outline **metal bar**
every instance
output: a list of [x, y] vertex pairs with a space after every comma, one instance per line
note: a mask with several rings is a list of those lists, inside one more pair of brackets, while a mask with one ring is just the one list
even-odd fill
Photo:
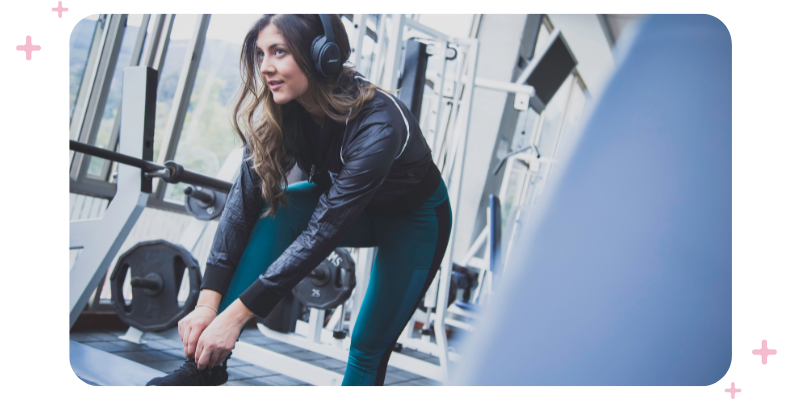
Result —
[[[112, 79], [124, 33], [126, 15], [112, 15], [109, 22], [106, 36], [100, 56], [97, 72], [95, 76], [88, 102], [78, 137], [78, 141], [85, 143], [93, 143], [98, 129]], [[80, 154], [74, 154], [70, 171], [70, 178], [82, 182], [89, 164], [89, 159]]]
[[468, 250], [466, 254], [460, 263], [463, 266], [467, 266], [472, 258], [474, 258], [477, 253], [479, 249], [485, 242], [488, 236], [488, 225], [481, 232], [475, 240]]
[[154, 68], [160, 71], [163, 65], [163, 62], [167, 49], [172, 26], [175, 16], [174, 14], [157, 14], [154, 22], [153, 33], [148, 43], [148, 47], [144, 57], [144, 65]]
[[544, 24], [549, 33], [552, 33], [554, 29], [554, 24], [553, 26], [552, 22], [547, 14], [545, 14], [544, 16], [543, 14], [543, 19], [542, 23]]
[[168, 161], [165, 166], [169, 171], [169, 175], [162, 177], [160, 183], [185, 183], [191, 185], [196, 185], [207, 188], [226, 193], [230, 192], [232, 185], [232, 183], [214, 178], [185, 169], [179, 164], [172, 161]]
[[[460, 107], [464, 83], [461, 79], [465, 65], [464, 61], [465, 57], [457, 57], [455, 70], [456, 75], [454, 81], [455, 86], [454, 90], [453, 97], [449, 102], [451, 105], [447, 113], [447, 118], [440, 123], [437, 129], [441, 129], [441, 123], [445, 124], [443, 133], [436, 133], [437, 138], [435, 145], [435, 161], [440, 168], [444, 171], [444, 166], [446, 152], [445, 150], [450, 141], [448, 139], [453, 129], [450, 122], [453, 119]], [[449, 176], [447, 176], [445, 181], [449, 181]], [[445, 74], [443, 68], [441, 74]]]
[[479, 87], [490, 89], [515, 93], [531, 96], [535, 95], [535, 90], [532, 86], [518, 83], [511, 83], [476, 77], [475, 80], [475, 85]]
[[[564, 110], [559, 126], [558, 134], [554, 148], [553, 153], [553, 159], [555, 159], [558, 152], [559, 146], [567, 120], [568, 112], [570, 109], [570, 103], [573, 97], [573, 91], [576, 85], [576, 78], [573, 73], [573, 78], [570, 83], [568, 95], [567, 100], [565, 104]], [[549, 176], [549, 170], [548, 173]]]
[[439, 50], [438, 54], [441, 59], [441, 64], [437, 75], [439, 79], [437, 86], [437, 98], [436, 115], [434, 129], [434, 146], [433, 153], [437, 157], [433, 159], [438, 161], [438, 157], [442, 151], [441, 147], [443, 143], [444, 136], [441, 132], [440, 125], [442, 120], [441, 115], [443, 108], [443, 95], [445, 82], [446, 64], [447, 61], [446, 56], [447, 46], [448, 42], [438, 42]]
[[85, 180], [84, 182], [80, 182], [70, 179], [70, 186], [69, 191], [72, 193], [95, 197], [105, 198], [109, 200], [113, 198], [116, 192], [117, 185], [112, 183], [98, 180]]
[[474, 13], [473, 22], [471, 26], [469, 37], [472, 38], [477, 38], [477, 37], [482, 19], [482, 14], [475, 14]]
[[324, 317], [324, 311], [315, 308], [311, 308], [310, 310], [308, 326], [310, 331], [306, 338], [313, 343], [319, 343], [321, 331], [323, 327]]
[[228, 182], [184, 169], [180, 164], [170, 161], [163, 165], [156, 164], [151, 162], [116, 152], [100, 148], [75, 141], [70, 140], [70, 150], [97, 157], [102, 158], [138, 168], [145, 172], [165, 171], [166, 175], [161, 176], [162, 180], [169, 183], [184, 183], [206, 187], [225, 192], [229, 192], [232, 184]]
[[161, 170], [167, 168], [162, 165], [155, 164], [141, 159], [124, 154], [100, 148], [72, 140], [70, 140], [69, 149], [84, 154], [118, 162], [119, 163], [135, 167], [148, 172]]
[[[200, 61], [211, 16], [206, 13], [197, 19], [190, 44], [186, 54], [167, 123], [166, 130], [160, 150], [157, 162], [162, 164], [167, 160], [174, 159], [180, 139], [186, 112], [188, 108], [196, 76]], [[163, 199], [166, 191], [167, 183], [160, 180], [153, 196], [159, 199]]]

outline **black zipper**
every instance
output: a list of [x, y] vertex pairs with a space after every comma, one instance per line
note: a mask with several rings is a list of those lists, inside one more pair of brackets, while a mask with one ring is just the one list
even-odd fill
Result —
[[313, 176], [315, 172], [315, 165], [312, 164], [308, 180], [308, 183], [312, 183]]

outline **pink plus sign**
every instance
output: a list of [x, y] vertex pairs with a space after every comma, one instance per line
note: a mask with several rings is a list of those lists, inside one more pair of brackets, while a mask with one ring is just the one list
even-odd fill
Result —
[[752, 354], [756, 355], [760, 355], [762, 359], [762, 364], [767, 364], [767, 359], [768, 355], [773, 355], [777, 354], [777, 350], [767, 348], [767, 342], [766, 340], [762, 340], [762, 345], [761, 349], [756, 349], [752, 351]]
[[725, 389], [725, 392], [727, 392], [731, 393], [731, 398], [734, 399], [735, 399], [735, 394], [742, 391], [743, 390], [735, 388], [735, 385], [732, 381], [731, 388], [729, 389]]
[[26, 44], [24, 45], [19, 45], [15, 48], [19, 51], [25, 51], [26, 53], [26, 58], [27, 60], [31, 60], [31, 55], [32, 51], [37, 51], [41, 50], [41, 46], [36, 45], [32, 45], [30, 36], [26, 36]]
[[62, 7], [62, 3], [60, 0], [58, 3], [58, 8], [52, 8], [52, 11], [57, 11], [60, 19], [62, 16], [62, 12], [70, 10], [68, 8], [64, 8]]

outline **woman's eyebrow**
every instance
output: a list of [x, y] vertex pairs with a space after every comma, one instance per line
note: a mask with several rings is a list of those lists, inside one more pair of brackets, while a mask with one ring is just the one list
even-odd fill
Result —
[[[284, 46], [284, 44], [282, 43], [274, 43], [269, 46], [268, 51], [271, 50], [277, 46]], [[257, 45], [256, 47], [260, 50], [262, 49]]]

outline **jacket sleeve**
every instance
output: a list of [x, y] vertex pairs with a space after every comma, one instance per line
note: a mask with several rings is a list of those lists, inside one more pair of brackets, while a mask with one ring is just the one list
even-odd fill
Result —
[[239, 175], [234, 182], [229, 194], [214, 237], [202, 282], [201, 289], [211, 289], [224, 295], [227, 289], [248, 241], [249, 236], [262, 210], [264, 202], [261, 193], [261, 179], [252, 169], [252, 160], [248, 160], [250, 152], [245, 146]]
[[352, 226], [383, 182], [402, 145], [401, 136], [393, 133], [392, 126], [385, 122], [368, 122], [364, 121], [344, 148], [342, 154], [344, 162], [343, 169], [333, 181], [330, 190], [321, 196], [307, 228], [268, 269], [239, 298], [247, 308], [261, 317], [265, 317], [278, 302], [284, 296], [329, 255]]

